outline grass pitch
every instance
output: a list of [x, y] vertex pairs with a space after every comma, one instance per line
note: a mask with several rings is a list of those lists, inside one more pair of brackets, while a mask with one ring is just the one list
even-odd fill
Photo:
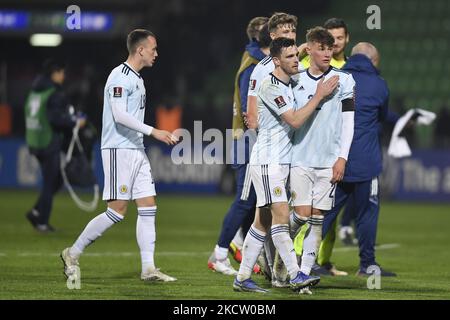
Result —
[[[104, 210], [105, 204], [101, 203], [95, 213], [84, 213], [77, 209], [67, 194], [59, 194], [55, 200], [51, 222], [59, 231], [53, 234], [43, 235], [33, 230], [24, 216], [36, 199], [38, 192], [24, 191], [0, 191], [0, 299], [220, 299], [306, 299], [450, 299], [450, 205], [412, 204], [383, 203], [379, 222], [377, 260], [383, 267], [398, 273], [398, 278], [381, 278], [381, 290], [368, 290], [365, 278], [355, 277], [358, 265], [358, 251], [354, 248], [342, 247], [338, 241], [332, 260], [338, 267], [351, 273], [346, 277], [324, 277], [318, 287], [313, 290], [313, 295], [298, 295], [287, 289], [271, 289], [269, 295], [237, 293], [232, 290], [233, 277], [215, 273], [207, 269], [207, 260], [217, 240], [223, 217], [232, 201], [231, 197], [185, 196], [162, 195], [158, 197], [156, 263], [161, 270], [180, 279], [174, 283], [145, 283], [140, 280], [140, 259], [135, 236], [136, 210], [134, 204], [130, 206], [126, 219], [109, 230], [86, 250], [80, 261], [81, 271], [81, 290], [67, 290], [59, 254], [61, 250], [72, 244], [89, 220]], [[270, 284], [261, 276], [254, 276], [255, 281], [268, 289]]]

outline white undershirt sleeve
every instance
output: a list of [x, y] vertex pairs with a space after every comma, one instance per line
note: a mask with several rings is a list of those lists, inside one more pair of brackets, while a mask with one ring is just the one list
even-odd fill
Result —
[[344, 159], [347, 160], [349, 152], [353, 138], [354, 130], [354, 116], [355, 112], [353, 111], [347, 111], [342, 113], [343, 121], [342, 125], [342, 129], [340, 139], [340, 143], [341, 147], [340, 150], [339, 157]]
[[139, 121], [131, 115], [126, 111], [126, 104], [122, 102], [118, 101], [114, 101], [114, 99], [111, 99], [111, 105], [113, 117], [115, 122], [120, 124], [128, 128], [142, 133], [145, 135], [150, 136], [152, 132], [153, 127], [147, 125]]

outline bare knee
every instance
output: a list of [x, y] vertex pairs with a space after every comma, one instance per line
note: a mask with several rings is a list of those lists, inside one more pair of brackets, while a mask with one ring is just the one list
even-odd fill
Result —
[[262, 232], [266, 232], [270, 227], [271, 221], [271, 213], [269, 209], [264, 207], [258, 207], [260, 208], [256, 208], [255, 214], [255, 218], [253, 223], [253, 227]]
[[264, 230], [269, 230], [271, 226], [272, 222], [272, 215], [270, 209], [266, 207], [262, 207], [261, 209], [260, 207], [260, 222], [262, 226], [263, 229], [264, 227]]
[[307, 218], [311, 216], [313, 212], [313, 210], [317, 210], [315, 209], [314, 209], [310, 206], [296, 206], [294, 209], [297, 214], [303, 217], [305, 217]]
[[138, 208], [141, 207], [151, 207], [156, 206], [156, 201], [155, 197], [151, 196], [143, 198], [137, 199], [136, 198], [135, 202]]
[[272, 218], [272, 225], [281, 224], [288, 224], [289, 222], [289, 217], [290, 213], [289, 208], [287, 202], [281, 202], [277, 203], [273, 203], [271, 206]]
[[318, 216], [323, 215], [322, 211], [318, 209], [314, 208], [312, 210], [312, 215]]
[[113, 200], [108, 202], [108, 208], [110, 208], [112, 209], [119, 214], [123, 216], [125, 216], [127, 212], [128, 201], [124, 200]]

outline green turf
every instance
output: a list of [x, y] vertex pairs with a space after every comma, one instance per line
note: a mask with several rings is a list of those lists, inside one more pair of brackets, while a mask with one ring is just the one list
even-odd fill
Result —
[[[398, 278], [382, 278], [380, 290], [367, 290], [366, 279], [354, 276], [358, 265], [357, 250], [343, 251], [341, 245], [337, 244], [338, 251], [334, 253], [333, 260], [340, 268], [349, 271], [350, 277], [324, 277], [312, 296], [298, 295], [287, 289], [272, 289], [268, 295], [236, 293], [232, 289], [232, 277], [214, 273], [207, 269], [207, 259], [216, 242], [223, 216], [232, 198], [222, 197], [172, 196], [163, 195], [158, 198], [156, 263], [165, 272], [178, 278], [176, 283], [145, 283], [139, 280], [140, 262], [135, 236], [136, 213], [134, 204], [130, 207], [128, 218], [111, 229], [86, 250], [86, 255], [81, 258], [81, 290], [68, 290], [62, 272], [62, 266], [58, 256], [59, 252], [72, 243], [89, 220], [105, 208], [103, 202], [95, 213], [81, 213], [66, 194], [61, 194], [56, 197], [51, 223], [60, 230], [50, 235], [37, 234], [24, 218], [25, 212], [31, 207], [37, 196], [36, 192], [0, 191], [0, 299], [450, 299], [450, 232], [450, 205], [404, 204], [385, 203], [382, 207], [377, 241], [379, 245], [398, 244], [392, 248], [377, 250], [377, 260], [385, 267], [398, 273]], [[262, 276], [254, 276], [255, 280], [265, 288], [270, 286]]]

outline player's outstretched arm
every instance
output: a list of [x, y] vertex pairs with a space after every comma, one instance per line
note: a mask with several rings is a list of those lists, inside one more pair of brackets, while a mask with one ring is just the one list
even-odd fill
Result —
[[336, 88], [338, 84], [339, 80], [339, 76], [334, 76], [325, 81], [321, 78], [318, 83], [316, 91], [314, 95], [308, 102], [305, 106], [295, 111], [291, 109], [286, 112], [282, 114], [282, 119], [286, 122], [291, 126], [297, 129], [305, 122], [314, 111], [322, 100], [331, 94]]
[[178, 137], [169, 132], [164, 130], [160, 130], [155, 128], [154, 127], [151, 133], [151, 136], [158, 140], [167, 144], [168, 145], [172, 145], [176, 144], [179, 140]]

